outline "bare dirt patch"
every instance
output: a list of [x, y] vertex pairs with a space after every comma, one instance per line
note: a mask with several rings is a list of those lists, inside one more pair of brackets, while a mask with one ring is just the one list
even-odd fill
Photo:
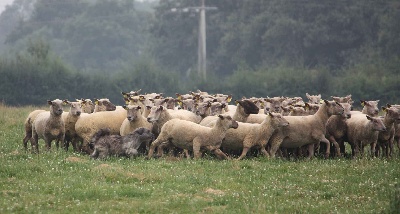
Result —
[[65, 161], [70, 162], [80, 162], [78, 163], [87, 162], [85, 161], [87, 160], [76, 157], [69, 157], [65, 159]]

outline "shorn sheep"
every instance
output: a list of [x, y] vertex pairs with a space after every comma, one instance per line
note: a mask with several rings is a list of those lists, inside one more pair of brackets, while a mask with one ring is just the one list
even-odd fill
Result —
[[[148, 158], [151, 158], [153, 155], [154, 149], [163, 143], [166, 144], [172, 144], [179, 148], [188, 150], [192, 150], [194, 154], [194, 158], [197, 159], [201, 157], [201, 150], [205, 149], [206, 150], [212, 152], [221, 159], [229, 159], [220, 149], [221, 144], [224, 137], [225, 137], [226, 133], [229, 128], [238, 128], [238, 123], [229, 116], [219, 115], [215, 126], [211, 128], [210, 127], [206, 127], [190, 121], [186, 121], [178, 119], [173, 119], [165, 123], [161, 130], [160, 134], [155, 141], [151, 144], [150, 149], [148, 154]], [[159, 155], [163, 155], [162, 154], [159, 150]]]
[[278, 131], [274, 132], [269, 141], [270, 147], [271, 145], [270, 152], [271, 157], [275, 157], [275, 154], [279, 147], [288, 148], [297, 148], [305, 145], [309, 145], [308, 150], [309, 150], [309, 154], [308, 158], [312, 158], [314, 155], [314, 144], [321, 142], [327, 144], [326, 156], [329, 156], [330, 149], [330, 145], [329, 141], [325, 138], [326, 130], [326, 124], [330, 116], [335, 115], [340, 115], [344, 113], [343, 107], [337, 102], [324, 100], [318, 111], [314, 115], [304, 116], [285, 116], [284, 118], [288, 121], [290, 125], [277, 130]]
[[150, 130], [142, 127], [136, 129], [132, 132], [124, 136], [116, 135], [111, 135], [109, 128], [101, 129], [93, 135], [92, 139], [91, 137], [90, 147], [94, 150], [90, 157], [96, 159], [98, 158], [103, 159], [107, 157], [114, 156], [120, 156], [133, 157], [139, 155], [138, 148], [143, 144], [148, 144], [154, 139], [154, 135], [152, 134]]
[[103, 98], [101, 99], [95, 99], [95, 104], [94, 113], [104, 111], [112, 111], [116, 110], [116, 106], [111, 102], [110, 103], [109, 99]]
[[385, 113], [383, 120], [383, 124], [385, 125], [386, 129], [386, 131], [379, 132], [377, 145], [376, 152], [376, 156], [380, 155], [379, 154], [380, 149], [382, 149], [382, 153], [387, 157], [392, 156], [394, 140], [395, 132], [395, 128], [396, 122], [400, 121], [400, 117], [399, 110], [396, 108], [389, 105], [385, 107], [382, 107], [382, 109]]
[[63, 101], [58, 99], [51, 101], [49, 100], [47, 101], [50, 107], [50, 111], [43, 112], [38, 114], [32, 126], [32, 136], [31, 141], [33, 152], [39, 152], [38, 140], [42, 138], [45, 142], [47, 150], [50, 150], [52, 141], [55, 140], [57, 148], [59, 148], [59, 141], [64, 146], [65, 130], [64, 121], [62, 120], [63, 106]]
[[140, 109], [142, 108], [139, 106], [133, 105], [129, 105], [127, 106], [123, 106], [123, 107], [126, 111], [127, 116], [126, 117], [123, 122], [120, 128], [120, 136], [124, 136], [130, 133], [136, 129], [142, 127], [149, 129], [151, 129], [152, 125], [152, 124], [148, 122], [146, 118], [142, 115]]
[[332, 115], [328, 120], [326, 127], [326, 137], [330, 142], [330, 143], [334, 145], [335, 151], [335, 155], [338, 157], [345, 153], [345, 145], [344, 143], [346, 135], [347, 128], [347, 124], [346, 123], [347, 119], [351, 118], [351, 104], [347, 103], [340, 103], [344, 109], [344, 113], [341, 115]]
[[106, 111], [89, 114], [82, 114], [75, 124], [75, 129], [77, 134], [83, 142], [81, 150], [89, 155], [92, 151], [89, 147], [89, 142], [92, 136], [98, 131], [103, 128], [109, 128], [111, 134], [119, 134], [122, 123], [126, 117], [126, 110], [122, 108], [121, 109], [117, 108], [117, 110], [113, 111]]
[[[28, 115], [24, 123], [25, 132], [25, 136], [23, 140], [23, 144], [26, 151], [27, 149], [27, 143], [32, 137], [32, 126], [38, 114], [39, 114], [47, 111], [43, 110], [34, 110]], [[33, 144], [32, 145], [33, 147]]]
[[289, 125], [288, 121], [282, 117], [282, 115], [278, 113], [268, 113], [264, 120], [261, 124], [257, 124], [243, 123], [239, 122], [239, 125], [237, 129], [229, 129], [227, 132], [225, 137], [222, 142], [221, 148], [224, 150], [237, 150], [241, 148], [242, 152], [238, 159], [239, 160], [245, 157], [247, 153], [252, 147], [258, 147], [263, 154], [268, 157], [269, 155], [265, 148], [267, 144], [269, 139], [275, 130], [281, 127], [284, 127]]
[[69, 147], [69, 142], [71, 142], [73, 146], [74, 151], [78, 151], [78, 147], [77, 144], [79, 140], [75, 130], [75, 125], [80, 116], [82, 112], [81, 104], [78, 100], [78, 102], [71, 102], [67, 100], [64, 100], [63, 103], [70, 106], [70, 108], [69, 112], [65, 112], [62, 114], [62, 118], [64, 122], [65, 126], [65, 135], [64, 146], [67, 151]]
[[380, 131], [384, 131], [387, 129], [383, 123], [382, 119], [363, 114], [353, 114], [350, 119], [347, 120], [347, 142], [351, 145], [353, 153], [353, 157], [359, 156], [360, 151], [363, 156], [364, 148], [367, 145], [371, 145], [371, 155], [375, 155], [375, 148], [377, 143], [378, 137]]

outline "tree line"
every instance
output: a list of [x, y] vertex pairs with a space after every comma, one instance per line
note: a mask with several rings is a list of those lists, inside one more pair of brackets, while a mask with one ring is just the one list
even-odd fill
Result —
[[[237, 100], [244, 96], [264, 97], [269, 96], [304, 96], [306, 92], [313, 94], [321, 93], [324, 98], [352, 94], [355, 99], [380, 99], [382, 103], [398, 103], [400, 56], [400, 3], [388, 0], [372, 1], [351, 0], [347, 1], [319, 0], [251, 0], [247, 1], [235, 0], [206, 1], [207, 6], [215, 6], [217, 10], [207, 11], [207, 81], [197, 75], [197, 43], [199, 14], [194, 10], [178, 10], [199, 5], [199, 0], [174, 0], [138, 3], [131, 0], [106, 1], [86, 0], [67, 1], [57, 0], [37, 0], [28, 18], [21, 19], [15, 28], [8, 31], [0, 61], [0, 99], [7, 104], [14, 105], [40, 104], [47, 99], [58, 98], [92, 98], [105, 97], [121, 102], [120, 92], [141, 89], [146, 92], [163, 92], [169, 96], [198, 89], [215, 93], [233, 94]], [[4, 20], [11, 20], [24, 4], [24, 0], [17, 1], [0, 15], [0, 29], [4, 24]]]

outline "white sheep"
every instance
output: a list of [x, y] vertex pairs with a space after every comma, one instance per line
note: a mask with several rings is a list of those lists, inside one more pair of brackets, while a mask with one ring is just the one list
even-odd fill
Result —
[[379, 133], [381, 131], [385, 131], [386, 128], [381, 119], [377, 117], [372, 117], [368, 115], [362, 114], [354, 114], [346, 121], [347, 127], [347, 132], [346, 130], [348, 144], [350, 144], [353, 152], [353, 157], [357, 157], [359, 153], [363, 154], [365, 145], [371, 145], [371, 154], [374, 155]]
[[379, 100], [371, 101], [360, 100], [360, 102], [363, 107], [362, 111], [351, 111], [352, 115], [357, 114], [366, 114], [370, 116], [374, 117], [378, 116], [379, 110], [378, 106]]
[[[30, 112], [26, 119], [24, 123], [25, 135], [24, 139], [23, 140], [23, 144], [26, 151], [27, 149], [27, 143], [32, 137], [32, 126], [38, 114], [43, 113], [41, 112], [46, 112], [46, 110], [35, 110], [31, 112]], [[32, 145], [33, 147], [33, 144]]]
[[80, 98], [82, 99], [77, 99], [75, 100], [81, 104], [82, 113], [93, 113], [95, 108], [95, 104], [89, 99], [88, 99]]
[[31, 141], [32, 147], [34, 151], [32, 152], [39, 152], [38, 140], [42, 138], [45, 142], [47, 150], [50, 150], [52, 141], [55, 140], [57, 148], [59, 148], [59, 141], [64, 146], [65, 129], [64, 122], [62, 119], [63, 107], [63, 101], [58, 99], [51, 101], [49, 100], [47, 101], [50, 107], [50, 111], [43, 112], [38, 114], [32, 126], [32, 136]]
[[[220, 149], [221, 144], [222, 140], [225, 136], [228, 129], [231, 128], [238, 128], [238, 123], [229, 116], [219, 115], [215, 126], [211, 128], [203, 126], [193, 122], [177, 119], [173, 119], [165, 123], [161, 130], [160, 134], [155, 141], [151, 144], [150, 149], [148, 154], [148, 158], [151, 158], [153, 155], [154, 149], [162, 144], [172, 144], [177, 147], [188, 150], [192, 150], [194, 154], [194, 158], [197, 159], [201, 157], [201, 150], [207, 150], [213, 153], [222, 159], [229, 159]], [[159, 155], [162, 155], [162, 151], [159, 150]]]
[[78, 102], [71, 102], [67, 100], [62, 101], [66, 105], [70, 105], [70, 109], [69, 112], [65, 112], [62, 114], [62, 118], [64, 122], [65, 128], [65, 133], [64, 146], [66, 150], [68, 150], [69, 144], [69, 142], [71, 142], [73, 146], [74, 151], [78, 151], [78, 147], [77, 144], [79, 140], [78, 136], [76, 133], [75, 129], [75, 125], [80, 116], [82, 112], [81, 104], [78, 100]]
[[387, 157], [392, 156], [394, 139], [395, 133], [395, 128], [396, 122], [400, 121], [400, 117], [399, 110], [396, 108], [389, 105], [386, 107], [382, 107], [382, 109], [385, 113], [384, 117], [383, 118], [383, 123], [386, 127], [386, 131], [379, 132], [376, 151], [376, 156], [378, 156], [378, 153], [382, 147], [383, 154]]
[[192, 112], [185, 110], [176, 110], [166, 109], [165, 107], [161, 106], [153, 106], [150, 113], [147, 118], [148, 122], [152, 123], [153, 127], [152, 130], [156, 137], [159, 133], [163, 125], [168, 121], [176, 118], [189, 121], [196, 123], [200, 123], [201, 117], [197, 115]]
[[288, 126], [289, 124], [287, 120], [283, 118], [281, 114], [277, 113], [268, 113], [264, 120], [261, 124], [256, 124], [244, 123], [238, 122], [239, 125], [237, 129], [229, 129], [227, 132], [225, 137], [222, 142], [221, 148], [224, 150], [237, 150], [241, 148], [242, 152], [238, 159], [239, 160], [245, 157], [247, 153], [252, 147], [258, 147], [263, 154], [268, 157], [269, 155], [266, 150], [266, 146], [269, 139], [275, 130], [281, 127]]
[[120, 136], [124, 136], [132, 132], [136, 129], [142, 127], [149, 129], [151, 129], [152, 125], [152, 124], [148, 122], [146, 117], [143, 116], [140, 112], [141, 107], [139, 106], [133, 105], [129, 105], [127, 106], [123, 106], [123, 107], [126, 111], [127, 116], [126, 117], [123, 122], [120, 128]]
[[91, 114], [81, 114], [80, 118], [76, 121], [75, 128], [77, 135], [82, 139], [83, 143], [81, 150], [86, 153], [89, 154], [92, 152], [89, 147], [90, 138], [98, 131], [103, 128], [109, 128], [111, 134], [119, 134], [122, 123], [126, 117], [126, 110], [122, 108], [118, 108], [114, 111], [104, 111]]
[[330, 116], [335, 115], [340, 115], [344, 113], [343, 107], [337, 102], [324, 100], [324, 103], [320, 107], [317, 113], [313, 115], [303, 116], [285, 116], [284, 118], [288, 121], [290, 125], [277, 130], [271, 137], [269, 141], [270, 147], [271, 145], [270, 152], [271, 157], [275, 157], [275, 154], [279, 147], [288, 148], [297, 148], [305, 145], [309, 145], [309, 154], [308, 158], [312, 158], [314, 154], [314, 144], [321, 142], [327, 144], [326, 156], [329, 156], [330, 150], [330, 145], [329, 141], [325, 138], [326, 130], [326, 124]]

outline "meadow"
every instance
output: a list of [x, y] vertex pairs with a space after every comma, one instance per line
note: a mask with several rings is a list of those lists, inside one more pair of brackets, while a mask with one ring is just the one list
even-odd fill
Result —
[[159, 213], [400, 213], [400, 155], [398, 149], [392, 159], [364, 157], [354, 160], [344, 158], [324, 160], [316, 157], [312, 161], [271, 159], [260, 157], [249, 158], [239, 161], [221, 161], [209, 156], [199, 160], [191, 160], [168, 157], [164, 158], [147, 160], [142, 156], [134, 159], [112, 158], [105, 160], [92, 160], [88, 156], [61, 149], [57, 150], [54, 144], [50, 152], [44, 152], [44, 142], [40, 141], [40, 154], [25, 152], [22, 143], [24, 135], [23, 123], [29, 112], [40, 107], [29, 106], [25, 107], [10, 107], [0, 104], [0, 213]]

